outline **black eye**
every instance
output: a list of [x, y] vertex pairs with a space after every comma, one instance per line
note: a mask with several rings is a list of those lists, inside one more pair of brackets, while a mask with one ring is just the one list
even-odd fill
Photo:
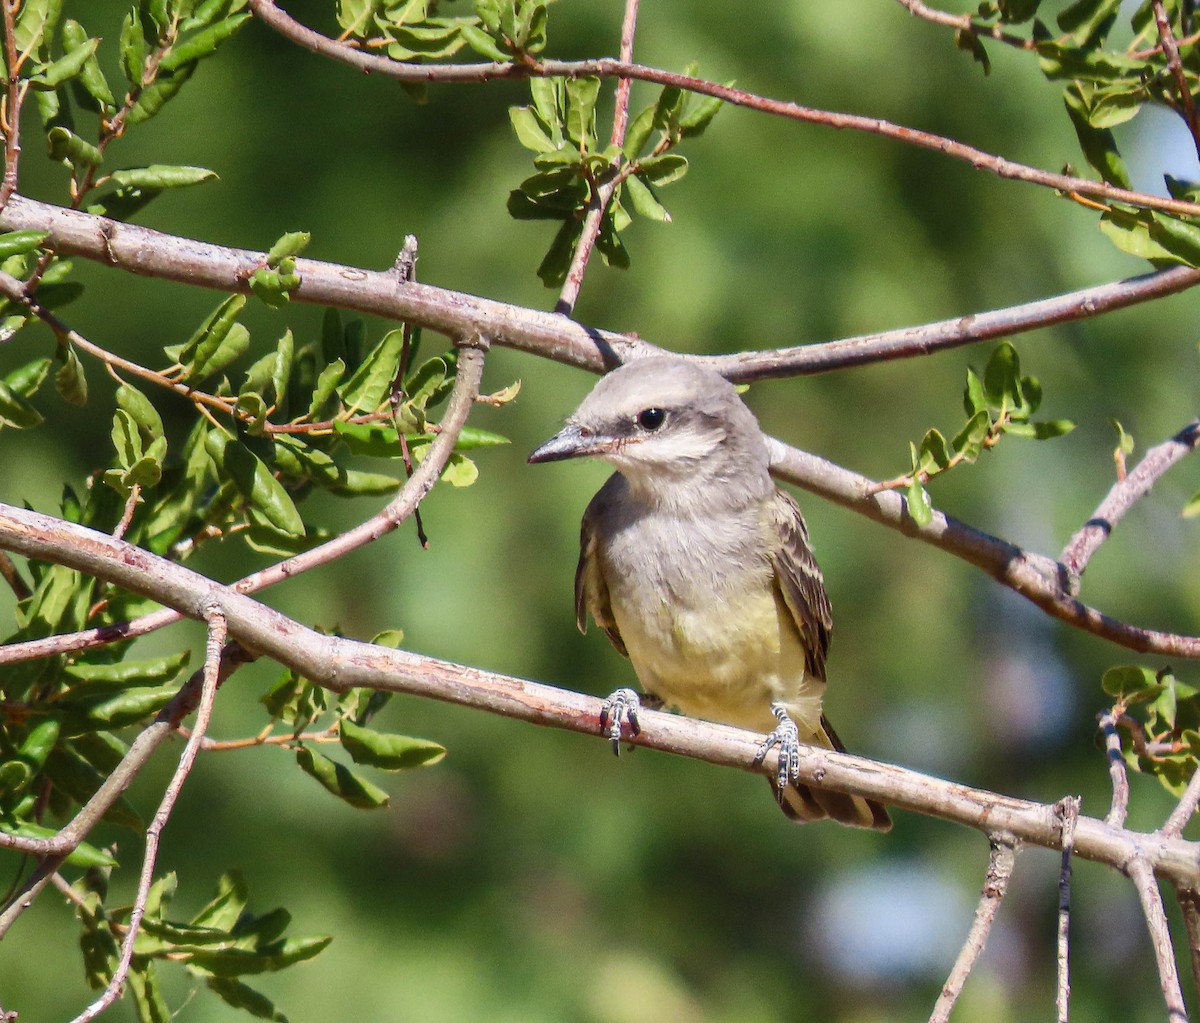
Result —
[[648, 431], [654, 431], [660, 428], [663, 424], [666, 417], [666, 413], [663, 409], [657, 408], [649, 408], [640, 412], [637, 417], [638, 424], [644, 429]]

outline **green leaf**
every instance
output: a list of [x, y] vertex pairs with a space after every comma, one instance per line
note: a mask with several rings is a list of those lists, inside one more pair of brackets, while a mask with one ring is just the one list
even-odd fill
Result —
[[585, 149], [591, 149], [595, 141], [595, 107], [600, 87], [600, 78], [589, 76], [575, 79], [568, 79], [564, 85], [567, 99], [567, 114], [566, 121], [567, 135]]
[[657, 157], [653, 157], [640, 162], [638, 173], [649, 183], [660, 187], [677, 180], [685, 174], [688, 168], [688, 162], [686, 158], [677, 154], [669, 153]]
[[147, 166], [113, 171], [109, 176], [113, 182], [125, 188], [164, 190], [174, 188], [188, 187], [219, 178], [214, 171], [199, 167], [154, 164]]
[[83, 367], [72, 345], [67, 344], [60, 356], [64, 362], [55, 375], [55, 384], [57, 392], [69, 403], [80, 406], [86, 405], [88, 398], [88, 386]]
[[125, 16], [122, 26], [119, 43], [122, 69], [128, 82], [135, 88], [141, 88], [144, 83], [143, 78], [148, 49], [140, 18], [136, 10]]
[[150, 960], [139, 961], [135, 960], [128, 974], [128, 981], [139, 1023], [171, 1023], [172, 1015], [160, 986], [154, 961]]
[[256, 1018], [269, 1020], [278, 1023], [288, 1023], [287, 1017], [266, 996], [233, 978], [213, 976], [206, 976], [205, 981], [207, 986], [227, 1004], [234, 1008], [243, 1010]]
[[1059, 27], [1065, 33], [1069, 34], [1077, 45], [1083, 46], [1103, 38], [1111, 27], [1119, 11], [1121, 0], [1077, 0], [1055, 18]]
[[552, 152], [559, 148], [546, 132], [530, 107], [509, 107], [510, 121], [519, 142], [525, 148], [538, 153]]
[[55, 715], [61, 718], [64, 736], [69, 738], [81, 733], [99, 728], [109, 730], [140, 722], [161, 710], [177, 693], [178, 685], [166, 685], [154, 687], [120, 687], [115, 689], [104, 687], [95, 692], [84, 690], [85, 695], [60, 700], [54, 706]]
[[219, 977], [235, 977], [243, 975], [277, 971], [314, 957], [327, 947], [332, 938], [327, 936], [285, 940], [254, 950], [234, 948], [218, 950], [197, 949], [192, 952], [188, 959], [189, 967]]
[[240, 13], [211, 25], [170, 49], [158, 65], [162, 71], [171, 72], [192, 65], [215, 52], [218, 47], [235, 33], [252, 16], [247, 13]]
[[47, 137], [50, 159], [68, 164], [79, 174], [102, 163], [103, 157], [98, 148], [80, 138], [65, 127], [57, 126], [48, 130]]
[[328, 791], [354, 807], [365, 809], [379, 808], [388, 804], [389, 798], [386, 792], [356, 774], [344, 765], [334, 761], [306, 747], [297, 750], [297, 762], [302, 769], [314, 778]]
[[189, 650], [182, 650], [177, 653], [156, 658], [100, 664], [81, 662], [66, 665], [62, 671], [69, 678], [85, 684], [94, 683], [106, 683], [120, 685], [157, 685], [177, 677], [190, 660], [191, 654]]
[[[86, 868], [101, 867], [114, 867], [119, 864], [110, 853], [82, 841], [66, 858], [66, 862], [71, 865]], [[24, 821], [13, 824], [5, 821], [0, 823], [0, 832], [22, 838], [46, 839], [54, 837], [57, 833], [55, 829]]]
[[7, 259], [13, 256], [32, 252], [41, 246], [49, 236], [49, 232], [36, 230], [22, 230], [0, 234], [0, 260]]
[[28, 429], [38, 426], [43, 420], [42, 415], [28, 402], [3, 382], [0, 382], [0, 428], [9, 427], [16, 429]]
[[984, 392], [990, 407], [997, 409], [1005, 406], [1010, 410], [1021, 406], [1019, 361], [1016, 351], [1010, 343], [1002, 342], [995, 350], [985, 368], [983, 379]]
[[196, 65], [191, 64], [172, 72], [165, 71], [160, 65], [158, 75], [140, 93], [136, 102], [126, 118], [126, 123], [130, 125], [142, 123], [154, 117], [179, 91], [190, 78], [194, 72]]
[[1101, 684], [1105, 693], [1126, 704], [1144, 702], [1156, 698], [1165, 688], [1155, 671], [1149, 668], [1137, 665], [1122, 665], [1110, 669], [1103, 674]]
[[1046, 440], [1066, 435], [1075, 429], [1076, 424], [1069, 420], [1061, 419], [1059, 420], [1037, 421], [1025, 423], [1017, 422], [1011, 423], [1004, 429], [1007, 433], [1039, 440]]
[[266, 261], [269, 267], [277, 267], [287, 258], [294, 257], [304, 250], [311, 241], [311, 234], [307, 232], [289, 232], [280, 237], [272, 246], [266, 255]]
[[955, 31], [953, 38], [956, 47], [970, 54], [975, 62], [981, 65], [985, 75], [989, 75], [991, 71], [991, 62], [982, 41], [975, 32], [960, 28]]
[[390, 393], [392, 383], [395, 378], [403, 345], [403, 330], [398, 329], [387, 332], [381, 340], [339, 391], [348, 413], [359, 411], [370, 412], [378, 408]]
[[1135, 446], [1135, 441], [1133, 435], [1126, 432], [1122, 424], [1116, 419], [1110, 418], [1109, 422], [1114, 428], [1118, 435], [1117, 446], [1114, 453], [1125, 456], [1132, 454]]
[[1065, 90], [1064, 100], [1081, 148], [1088, 162], [1101, 176], [1104, 181], [1122, 188], [1131, 188], [1131, 182], [1112, 133], [1109, 129], [1096, 127], [1091, 124], [1091, 97], [1081, 83], [1075, 82]]
[[123, 383], [117, 388], [116, 399], [118, 407], [126, 412], [146, 439], [151, 440], [164, 435], [163, 423], [160, 415], [148, 398], [141, 392], [127, 383]]
[[302, 536], [305, 532], [304, 524], [290, 496], [266, 465], [240, 441], [232, 440], [220, 430], [211, 430], [205, 444], [214, 460], [254, 510], [260, 514], [268, 524], [291, 536]]
[[562, 286], [570, 266], [574, 250], [582, 231], [582, 221], [568, 220], [561, 225], [549, 249], [539, 265], [537, 275], [546, 287], [555, 288]]
[[319, 374], [306, 417], [311, 421], [322, 421], [332, 418], [338, 407], [336, 390], [345, 372], [345, 362], [340, 357], [326, 366]]
[[663, 222], [670, 222], [671, 218], [669, 213], [659, 202], [649, 185], [636, 174], [627, 178], [624, 184], [624, 192], [628, 197], [633, 208], [638, 214], [648, 219]]
[[[693, 101], [686, 113], [679, 120], [679, 126], [683, 138], [691, 138], [701, 136], [724, 104], [724, 100], [716, 97], [706, 96], [693, 97]], [[724, 83], [728, 88], [734, 84], [733, 80]]]
[[[78, 77], [77, 83], [86, 99], [80, 100], [84, 105], [88, 105], [96, 113], [109, 114], [115, 110], [116, 103], [115, 98], [93, 53], [92, 57], [85, 62]], [[87, 33], [79, 22], [69, 19], [63, 24], [62, 37], [64, 49], [72, 50], [85, 44], [89, 37]]]
[[[62, 744], [51, 753], [45, 764], [45, 776], [60, 792], [79, 805], [85, 805], [105, 782], [107, 776], [94, 766], [68, 744]], [[104, 820], [114, 825], [126, 827], [140, 833], [144, 828], [144, 823], [132, 803], [122, 795], [113, 804], [104, 814]]]
[[380, 733], [360, 726], [347, 718], [341, 721], [339, 726], [341, 745], [356, 763], [391, 771], [396, 771], [435, 764], [445, 756], [445, 748], [429, 741], [402, 735]]
[[29, 86], [34, 89], [51, 90], [79, 76], [85, 65], [94, 55], [99, 44], [99, 39], [88, 39], [72, 48], [63, 57], [43, 66], [28, 79]]
[[472, 460], [465, 456], [456, 452], [451, 455], [441, 475], [442, 481], [458, 488], [470, 486], [478, 479], [478, 468]]
[[913, 479], [909, 484], [905, 492], [907, 511], [914, 524], [920, 527], [927, 525], [932, 521], [932, 506], [927, 492], [917, 479]]
[[227, 931], [232, 929], [244, 912], [248, 899], [248, 888], [240, 871], [232, 870], [222, 875], [219, 881], [217, 894], [191, 921], [192, 926], [210, 928]]

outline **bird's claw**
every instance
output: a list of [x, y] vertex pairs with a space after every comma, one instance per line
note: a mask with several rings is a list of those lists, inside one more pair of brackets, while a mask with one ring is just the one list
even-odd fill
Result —
[[767, 735], [757, 751], [755, 762], [760, 764], [774, 746], [779, 748], [775, 781], [775, 787], [780, 796], [790, 783], [799, 777], [801, 746], [798, 729], [782, 704], [773, 703], [770, 708], [778, 721], [778, 726]]
[[642, 705], [637, 692], [629, 688], [621, 688], [611, 694], [603, 704], [600, 714], [600, 733], [607, 735], [613, 747], [614, 754], [619, 755], [623, 726], [628, 723], [630, 735], [637, 735], [640, 731], [638, 712]]

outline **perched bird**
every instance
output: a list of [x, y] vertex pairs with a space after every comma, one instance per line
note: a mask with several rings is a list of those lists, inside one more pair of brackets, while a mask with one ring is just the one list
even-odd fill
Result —
[[[686, 714], [770, 734], [761, 752], [780, 745], [780, 769], [771, 784], [784, 811], [797, 822], [832, 818], [847, 825], [886, 830], [892, 825], [883, 806], [872, 800], [797, 783], [795, 772], [799, 742], [838, 751], [845, 749], [821, 711], [831, 623], [830, 605], [801, 512], [792, 497], [777, 488], [770, 477], [768, 449], [758, 423], [730, 383], [716, 373], [678, 357], [654, 356], [627, 363], [602, 378], [559, 433], [529, 455], [532, 463], [587, 456], [603, 459], [617, 469], [585, 509], [575, 587], [577, 622], [585, 632], [588, 612], [620, 652], [628, 656], [648, 698]], [[637, 693], [623, 689], [610, 698], [611, 737], [618, 743], [623, 717], [636, 723]]]

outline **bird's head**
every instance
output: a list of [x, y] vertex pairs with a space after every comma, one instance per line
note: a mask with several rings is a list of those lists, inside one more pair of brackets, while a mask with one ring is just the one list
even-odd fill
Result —
[[601, 379], [559, 433], [535, 450], [528, 459], [532, 464], [579, 457], [597, 457], [611, 464], [636, 486], [678, 482], [683, 479], [712, 478], [752, 469], [755, 476], [766, 474], [767, 460], [766, 446], [756, 420], [730, 383], [714, 372], [685, 359], [657, 355], [627, 363]]

